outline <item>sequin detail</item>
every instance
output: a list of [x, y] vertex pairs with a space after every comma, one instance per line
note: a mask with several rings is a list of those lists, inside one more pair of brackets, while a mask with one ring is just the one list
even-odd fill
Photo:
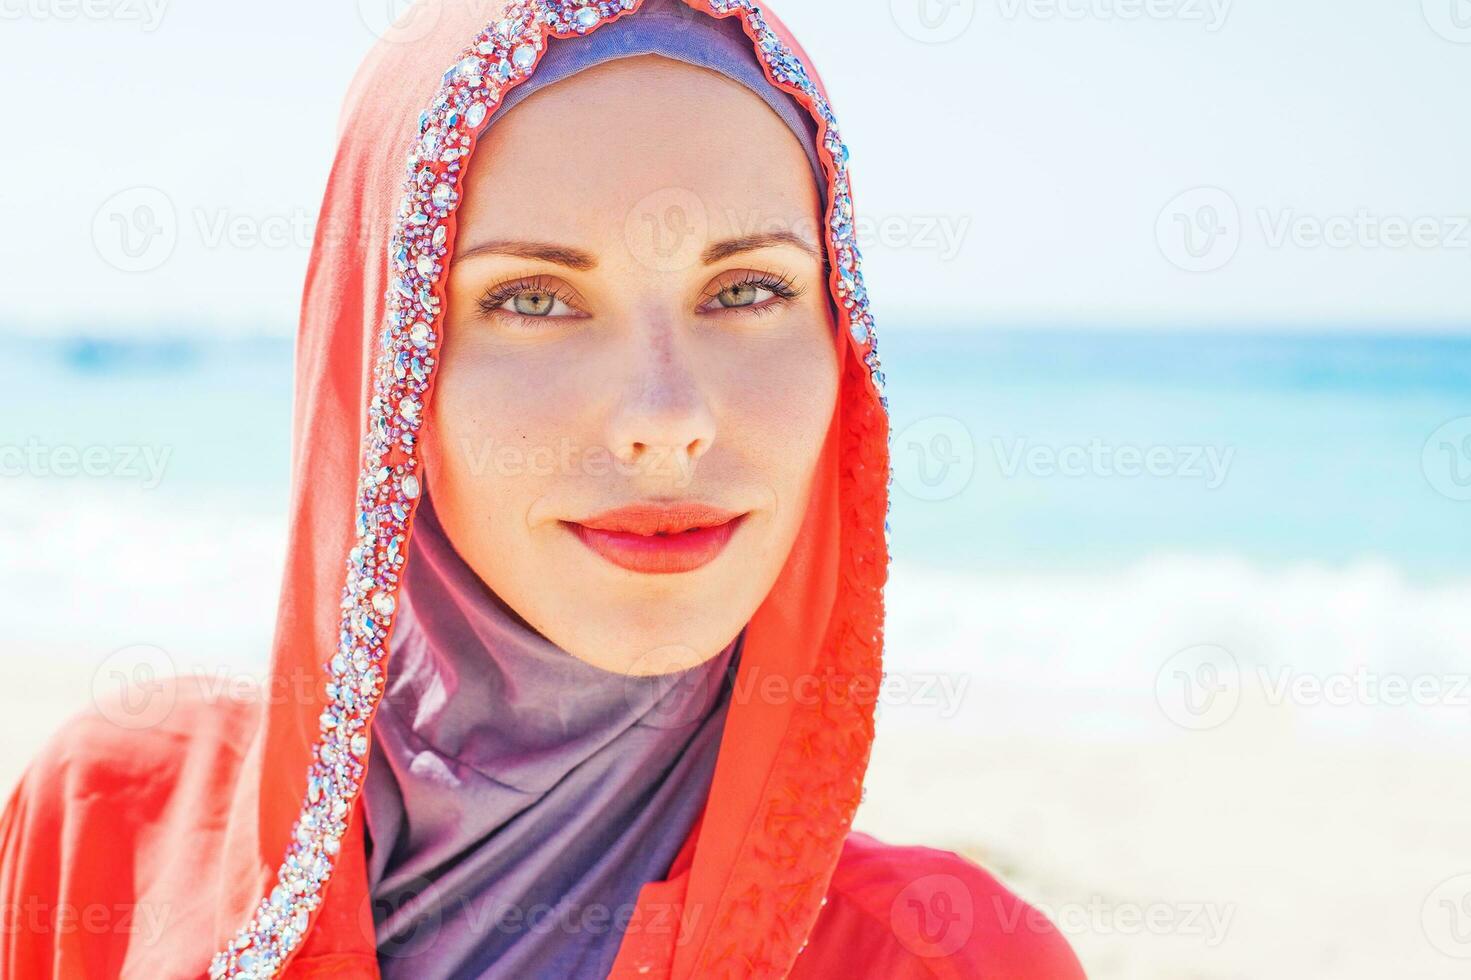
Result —
[[[421, 492], [418, 435], [437, 358], [449, 240], [448, 224], [458, 204], [464, 167], [482, 127], [509, 90], [532, 73], [549, 37], [569, 39], [636, 10], [642, 0], [522, 0], [482, 31], [443, 76], [441, 87], [420, 120], [420, 134], [412, 147], [389, 249], [391, 277], [358, 480], [355, 542], [348, 555], [338, 647], [325, 665], [327, 706], [320, 717], [303, 803], [274, 887], [208, 968], [211, 980], [260, 980], [277, 976], [306, 936], [332, 873], [352, 807], [362, 787], [370, 721], [383, 690], [387, 652], [411, 516]], [[747, 0], [704, 0], [696, 5], [714, 16], [738, 16], [773, 80], [806, 96], [820, 122], [829, 180], [827, 244], [833, 267], [831, 287], [883, 418], [864, 423], [887, 427], [888, 406], [871, 310], [861, 270], [847, 170], [848, 153], [839, 136], [836, 119], [800, 59], [767, 26], [758, 5]], [[858, 800], [857, 787], [846, 787], [831, 802], [833, 824], [845, 824]], [[726, 975], [733, 948], [702, 962], [712, 975]], [[877, 651], [879, 621], [862, 627], [868, 648]], [[866, 476], [865, 493], [887, 495], [886, 486]], [[881, 604], [864, 597], [866, 616], [881, 616]], [[845, 773], [864, 764], [844, 750]], [[821, 894], [803, 894], [803, 903], [820, 909]], [[871, 733], [871, 716], [850, 719]], [[887, 554], [888, 523], [885, 519], [883, 554]]]

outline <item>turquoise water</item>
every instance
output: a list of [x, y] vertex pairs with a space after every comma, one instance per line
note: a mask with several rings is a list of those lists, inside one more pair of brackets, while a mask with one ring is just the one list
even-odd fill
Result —
[[[1471, 338], [1113, 333], [892, 333], [882, 342], [896, 438], [894, 453], [899, 472], [926, 454], [903, 437], [906, 427], [933, 415], [960, 419], [975, 443], [974, 477], [954, 498], [932, 503], [897, 489], [893, 519], [896, 555], [986, 569], [1118, 566], [1160, 552], [1234, 556], [1264, 563], [1388, 561], [1415, 578], [1462, 575], [1471, 568], [1471, 504], [1436, 491], [1453, 474], [1422, 465], [1427, 439], [1447, 421], [1471, 415]], [[1075, 475], [1010, 467], [1020, 442], [1059, 456], [1065, 447], [1156, 448], [1175, 455], [1164, 476], [1124, 476], [1091, 464]], [[1471, 475], [1471, 447], [1456, 445], [1463, 458], [1432, 457], [1459, 476]], [[1206, 464], [1211, 452], [1227, 464], [1214, 475]]]
[[[1159, 554], [1233, 556], [1261, 564], [1388, 562], [1419, 581], [1461, 577], [1471, 571], [1471, 504], [1436, 489], [1471, 471], [1471, 444], [1448, 443], [1436, 451], [1446, 472], [1426, 472], [1425, 443], [1445, 422], [1471, 416], [1471, 337], [1028, 331], [922, 331], [891, 328], [881, 341], [895, 433], [894, 557], [938, 567], [982, 570], [1101, 570]], [[72, 337], [40, 341], [11, 338], [0, 372], [10, 410], [0, 414], [0, 445], [145, 445], [168, 450], [167, 471], [155, 492], [182, 501], [212, 493], [264, 514], [284, 511], [289, 459], [291, 352], [287, 341], [101, 341]], [[1121, 476], [1133, 454], [1154, 452], [1155, 472]]]

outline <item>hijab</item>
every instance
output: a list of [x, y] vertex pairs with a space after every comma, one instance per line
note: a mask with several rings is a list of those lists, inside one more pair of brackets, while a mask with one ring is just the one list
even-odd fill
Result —
[[[436, 980], [440, 978], [607, 977], [640, 887], [665, 875], [705, 802], [719, 749], [742, 632], [717, 657], [670, 677], [626, 677], [581, 662], [532, 629], [480, 580], [455, 550], [425, 493], [416, 522], [391, 652], [389, 684], [373, 721], [373, 740], [364, 793], [369, 879], [380, 967], [385, 980]], [[677, 0], [649, 0], [639, 16], [612, 23], [580, 43], [549, 50], [536, 75], [502, 101], [502, 114], [537, 91], [601, 63], [651, 53], [719, 72], [757, 94], [781, 117], [804, 148], [821, 195], [826, 196], [813, 121], [788, 95], [770, 84], [736, 22], [697, 14]]]
[[[209, 961], [212, 978], [372, 974], [380, 962], [367, 886], [367, 776], [380, 732], [375, 719], [398, 669], [395, 654], [415, 647], [400, 616], [429, 608], [407, 588], [417, 537], [430, 523], [420, 446], [432, 420], [448, 268], [456, 253], [462, 177], [483, 131], [491, 138], [501, 105], [549, 64], [621, 25], [656, 16], [655, 0], [419, 0], [369, 52], [347, 92], [307, 273], [298, 333], [287, 549], [265, 698], [249, 713], [218, 714], [230, 737], [189, 739], [177, 789], [128, 852], [153, 870], [138, 898], [180, 909], [189, 922], [164, 944], [126, 949], [132, 975], [169, 976], [168, 963]], [[768, 84], [797, 102], [814, 128], [825, 188], [822, 234], [841, 376], [837, 403], [817, 456], [807, 508], [785, 563], [730, 654], [738, 687], [760, 696], [729, 697], [705, 802], [666, 873], [637, 890], [634, 928], [626, 931], [608, 975], [633, 980], [784, 976], [812, 934], [860, 800], [882, 670], [883, 591], [888, 562], [889, 419], [872, 312], [861, 266], [848, 157], [833, 109], [804, 49], [766, 4], [747, 0], [682, 0], [686, 33], [705, 17], [743, 35]], [[158, 852], [185, 838], [192, 843], [189, 861], [165, 860]], [[479, 664], [499, 663], [496, 656], [481, 648]]]

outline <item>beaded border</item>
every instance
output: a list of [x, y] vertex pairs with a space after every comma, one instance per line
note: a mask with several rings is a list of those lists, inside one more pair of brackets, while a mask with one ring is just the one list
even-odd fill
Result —
[[[278, 976], [311, 927], [313, 913], [320, 907], [365, 771], [369, 726], [385, 681], [384, 666], [412, 512], [421, 492], [417, 438], [435, 365], [451, 231], [464, 164], [486, 122], [508, 90], [532, 74], [549, 38], [579, 36], [637, 9], [643, 0], [517, 0], [501, 19], [485, 28], [444, 76], [436, 96], [420, 118], [419, 135], [410, 151], [402, 198], [389, 247], [391, 275], [357, 491], [356, 541], [349, 554], [338, 649], [326, 665], [328, 705], [321, 715], [303, 802], [274, 888], [257, 906], [252, 918], [210, 962], [210, 980], [258, 980]], [[830, 162], [827, 234], [833, 272], [830, 286], [848, 318], [848, 331], [885, 413], [888, 407], [873, 318], [861, 270], [847, 170], [848, 150], [839, 137], [837, 120], [798, 56], [780, 41], [753, 0], [701, 0], [710, 15], [739, 14], [769, 72], [782, 87], [808, 95], [823, 127], [822, 140]]]

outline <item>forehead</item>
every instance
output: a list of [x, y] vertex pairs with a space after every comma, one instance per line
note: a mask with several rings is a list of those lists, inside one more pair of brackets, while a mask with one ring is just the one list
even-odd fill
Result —
[[594, 246], [623, 235], [641, 222], [680, 224], [716, 237], [788, 228], [813, 241], [821, 209], [808, 158], [796, 135], [759, 96], [719, 73], [652, 55], [602, 63], [537, 92], [496, 119], [471, 160], [460, 218], [461, 229], [476, 235], [530, 237]]

